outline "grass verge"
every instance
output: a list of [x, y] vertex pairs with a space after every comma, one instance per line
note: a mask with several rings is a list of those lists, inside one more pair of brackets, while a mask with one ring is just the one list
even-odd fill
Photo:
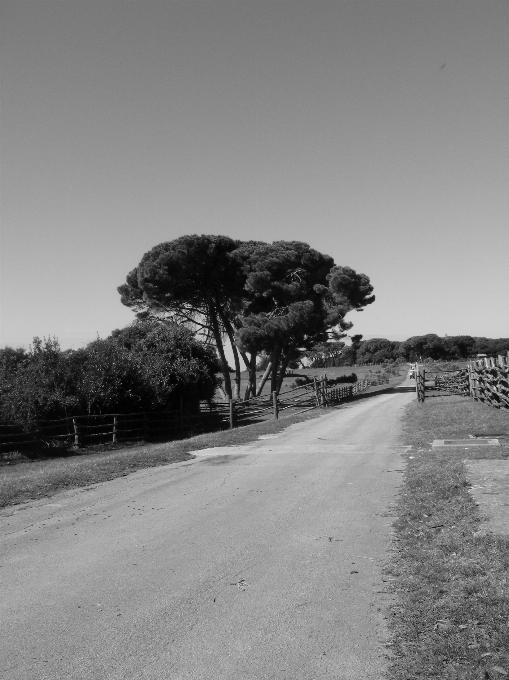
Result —
[[97, 450], [84, 449], [74, 455], [46, 460], [37, 460], [10, 466], [6, 465], [0, 468], [0, 508], [55, 494], [59, 491], [75, 487], [81, 487], [126, 475], [139, 469], [180, 462], [191, 458], [189, 451], [212, 447], [243, 444], [256, 440], [260, 435], [279, 432], [296, 423], [323, 415], [328, 412], [319, 409], [277, 420], [266, 421], [229, 430], [203, 434], [182, 440], [165, 443]]
[[433, 439], [468, 438], [469, 434], [509, 431], [509, 411], [499, 411], [461, 396], [427, 399], [423, 406], [413, 402], [406, 411], [405, 443], [413, 445], [408, 455], [404, 484], [400, 493], [396, 510], [394, 558], [387, 568], [394, 600], [389, 619], [392, 639], [389, 677], [393, 680], [406, 680], [439, 678], [443, 680], [471, 680], [509, 678], [509, 539], [490, 533], [468, 489], [469, 485], [463, 461], [467, 459], [509, 458], [509, 447], [431, 449]]

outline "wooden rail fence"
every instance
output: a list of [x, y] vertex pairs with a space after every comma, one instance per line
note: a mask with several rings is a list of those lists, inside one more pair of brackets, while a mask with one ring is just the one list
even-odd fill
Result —
[[[475, 400], [496, 408], [509, 408], [509, 351], [506, 355], [500, 355], [496, 357], [478, 359], [471, 362], [466, 369], [462, 369], [447, 371], [439, 371], [429, 370], [430, 374], [435, 374], [434, 387], [454, 394], [469, 396]], [[426, 383], [426, 372], [423, 366], [417, 366], [416, 371], [416, 388], [418, 401], [423, 402], [425, 397]]]
[[40, 448], [53, 449], [74, 446], [85, 446], [98, 443], [117, 443], [121, 441], [134, 441], [139, 440], [154, 441], [174, 438], [192, 433], [198, 433], [220, 429], [228, 425], [229, 417], [228, 404], [214, 403], [209, 406], [202, 406], [199, 414], [191, 414], [181, 410], [109, 414], [78, 416], [55, 420], [41, 421], [29, 428], [24, 429], [17, 425], [7, 424], [0, 424], [0, 451], [11, 451], [21, 449]]
[[473, 362], [468, 366], [469, 388], [469, 394], [476, 401], [480, 401], [496, 408], [509, 408], [509, 352], [506, 356], [500, 355], [496, 358], [485, 358]]

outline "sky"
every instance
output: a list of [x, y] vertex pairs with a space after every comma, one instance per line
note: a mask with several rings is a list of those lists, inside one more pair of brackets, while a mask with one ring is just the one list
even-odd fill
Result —
[[79, 347], [133, 321], [133, 312], [121, 304], [117, 289], [149, 248], [185, 234], [221, 234], [244, 240], [299, 240], [370, 277], [377, 300], [361, 313], [351, 313], [352, 333], [400, 340], [422, 334], [508, 337], [509, 247], [509, 7], [507, 0], [368, 0], [101, 0], [0, 0], [0, 346], [27, 346], [34, 336], [57, 336], [63, 348]]

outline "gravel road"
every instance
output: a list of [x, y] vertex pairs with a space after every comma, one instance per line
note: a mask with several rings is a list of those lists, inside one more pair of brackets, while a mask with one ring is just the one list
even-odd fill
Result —
[[4, 680], [272, 680], [314, 680], [320, 678], [352, 680], [380, 680], [384, 675], [387, 634], [383, 612], [388, 602], [381, 568], [388, 558], [391, 536], [391, 507], [401, 480], [400, 418], [403, 407], [416, 396], [400, 387], [391, 392], [354, 402], [249, 445], [198, 451], [194, 460], [158, 468], [149, 468], [115, 480], [1, 511], [0, 563], [1, 595], [0, 677]]

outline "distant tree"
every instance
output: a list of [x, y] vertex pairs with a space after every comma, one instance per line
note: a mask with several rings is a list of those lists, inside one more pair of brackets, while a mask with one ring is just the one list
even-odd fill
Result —
[[397, 356], [400, 343], [395, 341], [391, 341], [384, 338], [372, 338], [362, 342], [357, 353], [358, 362], [366, 364], [381, 364], [385, 362], [393, 362]]
[[468, 357], [472, 355], [475, 342], [473, 337], [465, 335], [458, 336], [448, 336], [443, 338], [443, 343], [445, 347], [447, 357], [459, 359]]
[[483, 353], [489, 355], [497, 355], [509, 351], [509, 338], [503, 338], [493, 339], [482, 337], [475, 337], [474, 339], [473, 354], [478, 354]]
[[351, 343], [350, 348], [352, 359], [353, 364], [356, 364], [358, 360], [358, 353], [361, 346], [361, 343], [363, 336], [362, 334], [356, 334], [351, 337]]
[[345, 357], [345, 353], [348, 349], [345, 342], [337, 340], [332, 340], [322, 343], [318, 343], [311, 348], [313, 349], [304, 352], [304, 356], [308, 359], [312, 368], [323, 368], [340, 366], [342, 361]]
[[421, 361], [428, 357], [436, 360], [441, 359], [447, 356], [447, 348], [442, 338], [435, 334], [429, 334], [421, 336], [413, 336], [402, 343], [399, 348], [399, 354], [408, 361]]

